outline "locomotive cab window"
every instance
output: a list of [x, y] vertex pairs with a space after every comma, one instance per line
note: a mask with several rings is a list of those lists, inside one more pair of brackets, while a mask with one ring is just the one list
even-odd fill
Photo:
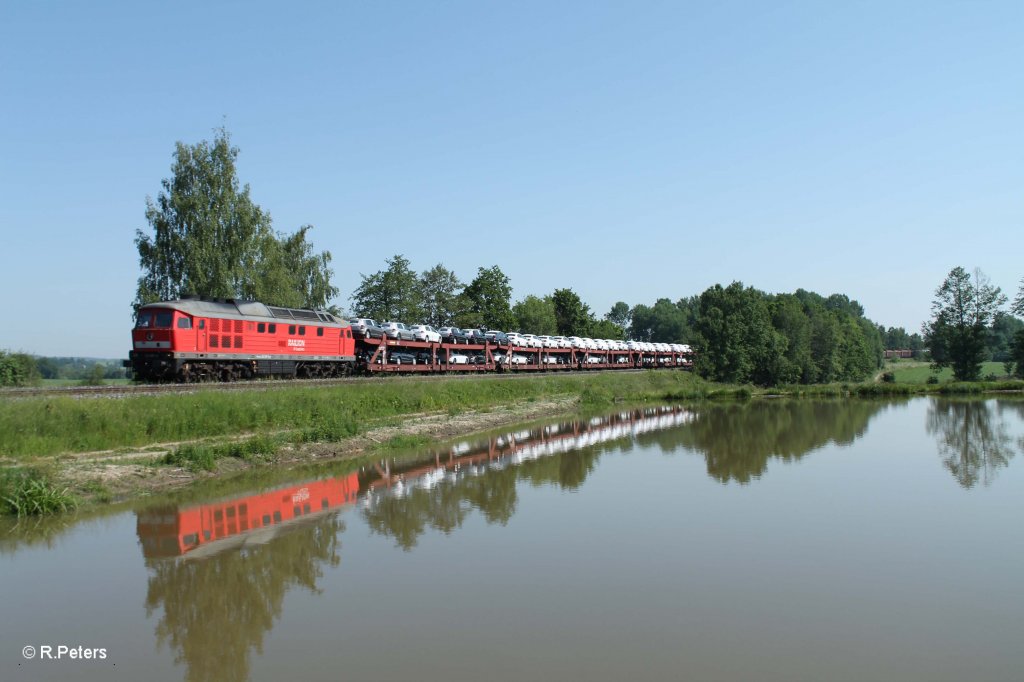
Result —
[[324, 328], [320, 327], [318, 327], [317, 330], [317, 336], [323, 336], [324, 334]]
[[257, 332], [260, 333], [265, 333], [266, 329], [266, 324], [261, 322], [257, 324]]
[[299, 327], [298, 331], [299, 335], [305, 335], [305, 330], [306, 330], [305, 326], [299, 326]]
[[151, 326], [152, 321], [152, 317], [150, 313], [145, 312], [139, 314], [137, 318], [136, 324], [136, 328], [147, 328]]
[[291, 335], [295, 335], [296, 331], [296, 326], [294, 325], [289, 325], [288, 330], [288, 334]]
[[173, 315], [171, 311], [157, 311], [154, 316], [153, 328], [168, 328], [172, 327]]
[[198, 324], [198, 328], [201, 330], [205, 329], [206, 325], [205, 324], [206, 320], [204, 319], [200, 319]]
[[276, 334], [276, 324], [271, 322], [268, 326], [268, 332], [272, 334]]
[[177, 324], [177, 328], [182, 329], [192, 329], [192, 322], [191, 318], [186, 317], [178, 318]]

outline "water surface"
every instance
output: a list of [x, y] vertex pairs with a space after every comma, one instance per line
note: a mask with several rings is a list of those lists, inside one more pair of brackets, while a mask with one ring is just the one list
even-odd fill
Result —
[[[1024, 510], [1024, 468], [1014, 462], [1024, 446], [1024, 401], [916, 399], [909, 401], [757, 401], [741, 405], [636, 410], [516, 428], [404, 457], [315, 472], [169, 502], [99, 519], [0, 527], [0, 590], [5, 616], [0, 622], [0, 680], [117, 680], [444, 679], [1013, 680], [1024, 670], [1024, 596], [1019, 585], [1024, 561], [1019, 521]], [[24, 660], [23, 645], [105, 646], [109, 657], [103, 661]]]

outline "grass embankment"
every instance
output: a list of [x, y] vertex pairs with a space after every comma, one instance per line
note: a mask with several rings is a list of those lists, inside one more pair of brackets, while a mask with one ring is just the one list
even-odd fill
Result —
[[557, 396], [577, 395], [583, 404], [660, 398], [666, 395], [699, 398], [714, 392], [714, 387], [688, 373], [665, 371], [624, 374], [575, 374], [522, 377], [445, 380], [373, 380], [331, 387], [291, 387], [225, 392], [209, 391], [105, 400], [51, 397], [4, 400], [0, 412], [0, 456], [20, 461], [77, 453], [249, 434], [278, 437], [282, 435], [305, 442], [338, 440], [360, 434], [369, 425], [412, 414], [476, 410]]

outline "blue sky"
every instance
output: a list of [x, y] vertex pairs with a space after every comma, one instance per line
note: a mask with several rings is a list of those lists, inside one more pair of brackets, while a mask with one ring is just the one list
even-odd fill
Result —
[[600, 314], [620, 299], [631, 304], [698, 294], [710, 285], [738, 280], [768, 291], [842, 292], [860, 301], [875, 322], [915, 329], [928, 317], [933, 291], [954, 266], [980, 267], [1012, 297], [1024, 272], [1024, 2], [703, 3], [552, 2], [92, 3], [7, 2], [0, 11], [0, 301], [6, 322], [0, 329], [0, 347], [49, 355], [126, 356], [138, 265], [133, 233], [145, 228], [144, 204], [169, 174], [175, 141], [198, 142], [224, 122], [240, 150], [239, 175], [282, 232], [312, 223], [315, 248], [331, 251], [342, 306], [361, 279], [401, 252], [421, 271], [441, 261], [468, 282], [478, 266], [498, 265], [511, 277], [515, 299], [571, 286]]

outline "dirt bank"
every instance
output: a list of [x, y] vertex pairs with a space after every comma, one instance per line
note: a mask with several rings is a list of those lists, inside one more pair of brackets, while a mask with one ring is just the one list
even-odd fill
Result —
[[86, 503], [120, 501], [187, 486], [199, 480], [233, 475], [253, 468], [280, 467], [353, 458], [377, 450], [397, 436], [418, 436], [441, 440], [487, 430], [504, 425], [571, 412], [579, 406], [577, 397], [562, 397], [455, 414], [441, 413], [414, 414], [391, 423], [372, 426], [360, 435], [337, 442], [283, 446], [270, 462], [249, 462], [233, 458], [218, 459], [214, 471], [195, 471], [159, 463], [165, 456], [185, 442], [154, 444], [141, 449], [79, 453], [39, 462], [53, 467], [55, 480], [67, 487]]

